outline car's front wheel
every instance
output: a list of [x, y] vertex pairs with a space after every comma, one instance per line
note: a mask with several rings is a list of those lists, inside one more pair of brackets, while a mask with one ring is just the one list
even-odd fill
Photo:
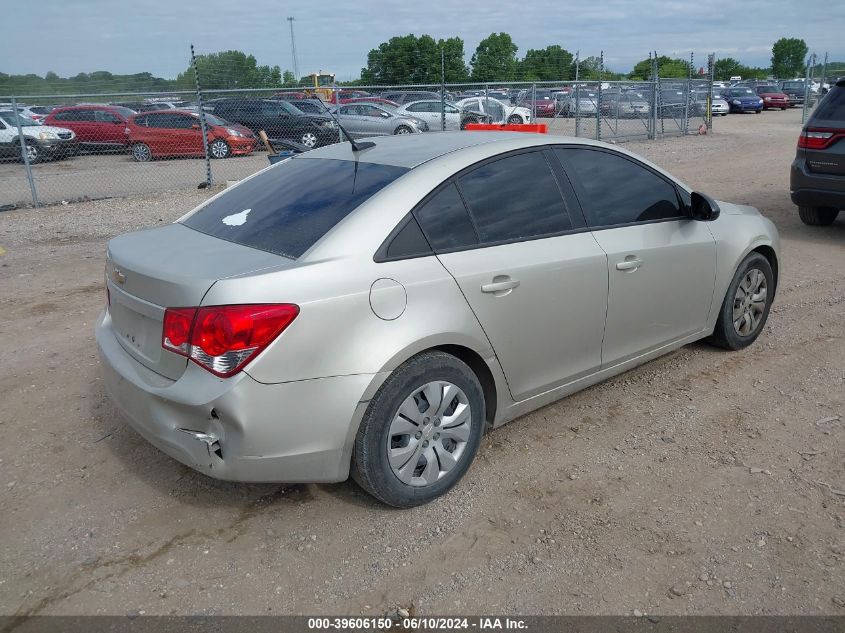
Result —
[[523, 118], [518, 115], [511, 115], [508, 119], [507, 123], [511, 124], [516, 125], [524, 123], [523, 122]]
[[224, 159], [230, 156], [231, 152], [230, 147], [226, 141], [221, 139], [216, 139], [209, 144], [209, 152], [214, 159]]
[[318, 138], [316, 134], [310, 131], [305, 131], [301, 136], [299, 142], [303, 145], [309, 148], [313, 148], [317, 147], [318, 143]]
[[132, 146], [131, 152], [133, 159], [138, 162], [148, 162], [152, 160], [152, 155], [151, 150], [149, 146], [143, 143], [137, 143]]
[[471, 368], [452, 355], [436, 351], [415, 356], [395, 370], [379, 389], [371, 401], [359, 428], [353, 451], [352, 476], [365, 490], [384, 503], [397, 507], [412, 507], [426, 503], [444, 494], [458, 482], [468, 469], [479, 447], [486, 422], [485, 402], [481, 385]]
[[411, 134], [413, 131], [410, 127], [403, 125], [399, 125], [394, 132], [395, 135], [407, 134]]
[[709, 340], [720, 347], [732, 350], [738, 350], [748, 346], [758, 337], [766, 322], [774, 295], [774, 275], [769, 261], [760, 253], [752, 252], [741, 262], [727, 291], [712, 335]]
[[831, 207], [821, 207], [799, 206], [799, 216], [803, 223], [812, 226], [826, 226], [832, 224], [838, 216], [839, 210]]

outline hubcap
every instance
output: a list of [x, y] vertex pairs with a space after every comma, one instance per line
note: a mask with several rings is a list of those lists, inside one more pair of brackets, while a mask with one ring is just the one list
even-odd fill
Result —
[[28, 160], [31, 162], [35, 160], [37, 156], [37, 149], [31, 145], [27, 145], [26, 150]]
[[137, 159], [142, 161], [148, 159], [149, 155], [149, 149], [145, 146], [141, 145], [137, 145], [133, 147], [133, 153]]
[[225, 143], [221, 141], [216, 141], [211, 145], [211, 149], [212, 155], [216, 158], [221, 158], [226, 156], [228, 152], [228, 149]]
[[762, 271], [756, 268], [748, 271], [739, 285], [735, 295], [733, 309], [733, 324], [736, 332], [741, 336], [748, 336], [757, 330], [762, 320], [767, 300], [767, 285], [766, 278]]
[[444, 381], [433, 381], [417, 389], [403, 401], [391, 423], [387, 440], [387, 456], [391, 469], [398, 479], [408, 485], [420, 487], [432, 485], [456, 467], [463, 456], [469, 439], [472, 420], [470, 404], [464, 392], [454, 384]]
[[409, 129], [406, 127], [401, 127], [397, 130], [397, 134], [410, 134], [410, 129]]
[[301, 139], [302, 144], [308, 147], [312, 148], [317, 144], [317, 139], [314, 134], [309, 132], [304, 134]]

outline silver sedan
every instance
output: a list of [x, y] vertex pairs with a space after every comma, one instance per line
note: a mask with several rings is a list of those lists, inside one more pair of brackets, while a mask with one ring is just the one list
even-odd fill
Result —
[[166, 454], [212, 477], [237, 481], [338, 482], [352, 475], [364, 489], [387, 504], [408, 508], [447, 493], [469, 469], [485, 431], [701, 338], [733, 351], [750, 345], [763, 331], [778, 282], [779, 240], [775, 226], [752, 207], [716, 201], [689, 188], [658, 167], [621, 148], [588, 140], [519, 133], [455, 133], [381, 137], [365, 144], [340, 143], [301, 154], [266, 169], [214, 197], [173, 224], [121, 236], [109, 241], [105, 270], [108, 302], [95, 328], [107, 389], [131, 426]]
[[389, 135], [419, 133], [429, 129], [426, 122], [418, 118], [398, 112], [396, 109], [367, 103], [342, 104], [337, 110], [337, 116], [344, 129], [354, 138]]

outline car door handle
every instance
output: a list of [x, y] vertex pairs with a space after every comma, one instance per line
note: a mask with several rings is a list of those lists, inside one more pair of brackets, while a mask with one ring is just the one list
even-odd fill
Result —
[[620, 271], [633, 271], [639, 268], [643, 264], [643, 260], [635, 257], [627, 258], [623, 261], [616, 264], [616, 269]]
[[487, 293], [499, 293], [512, 290], [520, 285], [519, 280], [513, 279], [508, 276], [496, 276], [491, 283], [488, 283], [481, 286], [481, 291]]

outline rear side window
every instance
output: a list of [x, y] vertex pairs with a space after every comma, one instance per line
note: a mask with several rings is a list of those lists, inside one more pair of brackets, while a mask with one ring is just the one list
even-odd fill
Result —
[[813, 119], [830, 120], [845, 122], [845, 87], [835, 86], [830, 92], [821, 99], [812, 117]]
[[592, 227], [604, 227], [638, 222], [677, 218], [682, 215], [675, 187], [661, 177], [644, 167], [626, 158], [609, 152], [575, 148], [556, 148], [555, 152], [570, 175], [581, 186], [579, 195], [587, 197], [581, 203], [587, 213], [588, 224]]
[[479, 243], [476, 233], [461, 197], [454, 183], [450, 183], [441, 189], [416, 209], [414, 213], [430, 244], [436, 252], [441, 252], [475, 246]]
[[208, 203], [183, 222], [187, 227], [227, 241], [297, 259], [339, 222], [369, 198], [408, 171], [406, 168], [341, 160], [301, 158], [288, 160], [255, 176]]
[[482, 242], [496, 242], [530, 238], [564, 232], [572, 229], [573, 225], [554, 176], [541, 150], [513, 155], [485, 164], [458, 178], [458, 184], [477, 227]]

